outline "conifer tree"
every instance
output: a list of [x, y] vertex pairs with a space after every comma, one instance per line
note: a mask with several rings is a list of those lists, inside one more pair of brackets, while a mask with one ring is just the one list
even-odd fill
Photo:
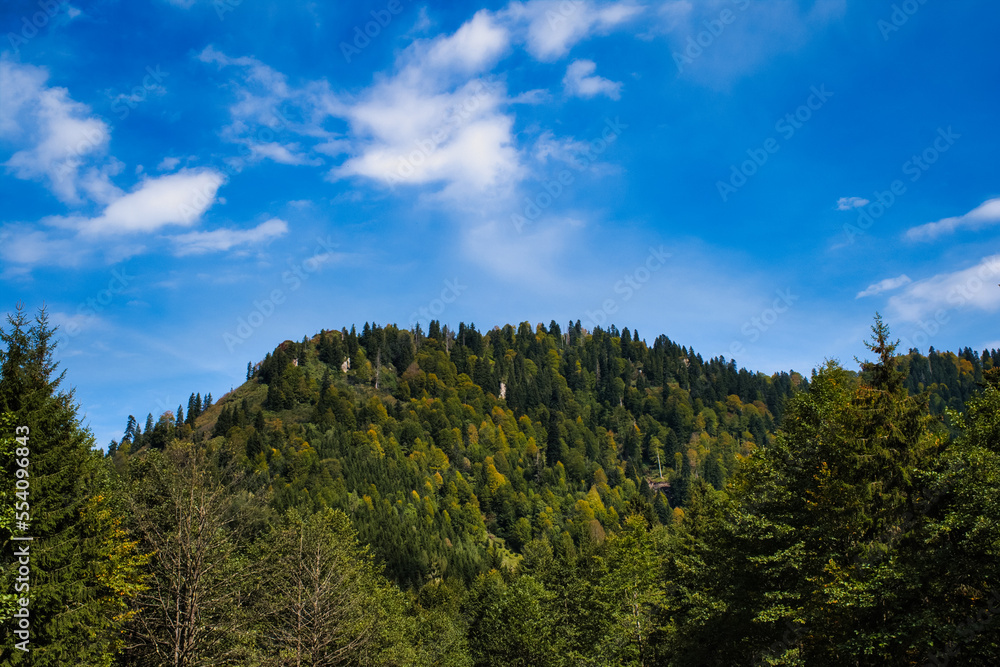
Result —
[[[4, 349], [0, 351], [0, 412], [9, 414], [25, 439], [18, 446], [28, 450], [21, 459], [27, 459], [28, 485], [20, 499], [29, 505], [30, 518], [14, 526], [14, 533], [33, 538], [25, 544], [29, 553], [30, 589], [24, 592], [30, 608], [30, 653], [15, 649], [10, 631], [1, 638], [0, 663], [57, 666], [76, 664], [108, 665], [119, 648], [120, 629], [128, 617], [127, 602], [141, 589], [140, 570], [143, 561], [121, 527], [121, 509], [112, 493], [109, 472], [94, 444], [92, 435], [80, 426], [72, 393], [59, 389], [65, 373], [57, 375], [53, 357], [55, 328], [50, 328], [45, 310], [41, 309], [30, 327], [21, 304], [9, 318], [10, 330], [0, 329]], [[14, 590], [11, 566], [18, 564], [18, 557], [12, 557], [12, 530], [6, 525], [0, 531], [4, 548], [0, 563], [0, 585], [4, 592]], [[14, 457], [4, 457], [5, 479], [13, 479]]]
[[731, 497], [716, 501], [703, 520], [694, 522], [694, 531], [708, 537], [710, 578], [701, 580], [707, 598], [720, 600], [712, 622], [700, 624], [705, 634], [691, 633], [689, 651], [715, 637], [715, 656], [707, 662], [739, 663], [737, 656], [753, 655], [768, 662], [804, 660], [806, 664], [907, 664], [915, 640], [908, 627], [911, 609], [919, 597], [911, 573], [914, 563], [907, 539], [920, 527], [912, 512], [922, 493], [915, 480], [932, 465], [932, 456], [941, 441], [931, 427], [926, 402], [906, 394], [885, 323], [877, 316], [869, 348], [879, 356], [876, 361], [863, 363], [859, 380], [832, 361], [814, 375], [809, 391], [791, 401], [782, 432], [764, 448], [759, 446], [730, 485]]

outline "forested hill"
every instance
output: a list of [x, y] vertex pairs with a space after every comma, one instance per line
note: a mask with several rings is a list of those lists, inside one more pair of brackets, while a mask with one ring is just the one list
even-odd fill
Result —
[[[0, 664], [148, 667], [230, 664], [492, 667], [648, 666], [1000, 664], [1000, 526], [1000, 351], [897, 355], [886, 325], [877, 316], [868, 348], [877, 357], [854, 372], [830, 360], [809, 376], [752, 374], [721, 358], [707, 360], [661, 336], [650, 347], [636, 332], [522, 325], [481, 332], [463, 325], [454, 333], [432, 322], [427, 333], [370, 325], [285, 343], [247, 371], [247, 382], [215, 403], [201, 394], [142, 426], [130, 416], [123, 439], [100, 452], [78, 420], [71, 394], [61, 390], [45, 310], [31, 323], [20, 307], [0, 337], [0, 495], [7, 510], [0, 518], [0, 585], [12, 592], [30, 556], [30, 592], [0, 594], [0, 620], [30, 613], [30, 659], [10, 632], [0, 644]], [[31, 549], [14, 546], [30, 528]]]
[[[128, 428], [119, 451], [163, 446], [173, 437], [203, 441], [268, 477], [276, 509], [333, 507], [347, 510], [361, 536], [388, 565], [388, 574], [403, 586], [418, 586], [437, 574], [469, 580], [514, 555], [532, 538], [579, 543], [583, 535], [617, 530], [623, 517], [638, 507], [656, 522], [670, 522], [673, 508], [684, 504], [690, 479], [701, 477], [720, 488], [741, 455], [765, 441], [780, 419], [785, 400], [807, 382], [795, 372], [768, 376], [741, 369], [720, 357], [708, 360], [661, 335], [650, 346], [629, 329], [585, 332], [578, 321], [563, 332], [558, 324], [507, 326], [484, 332], [463, 323], [455, 332], [433, 321], [426, 332], [365, 324], [362, 331], [326, 331], [300, 342], [286, 341], [260, 363], [249, 367], [247, 383], [206, 409], [200, 395], [144, 428]], [[664, 492], [652, 493], [651, 481]]]
[[[387, 574], [406, 588], [443, 576], [469, 582], [478, 574], [516, 561], [529, 541], [542, 540], [566, 552], [621, 528], [624, 516], [640, 512], [652, 523], [670, 523], [683, 514], [693, 480], [703, 479], [720, 489], [741, 458], [769, 439], [781, 420], [786, 399], [808, 385], [799, 373], [755, 374], [720, 357], [707, 359], [661, 335], [650, 346], [630, 329], [584, 331], [577, 321], [564, 332], [557, 323], [497, 327], [484, 333], [464, 323], [454, 332], [434, 321], [427, 332], [365, 323], [363, 330], [324, 331], [300, 342], [286, 341], [260, 363], [248, 365], [247, 382], [214, 405], [199, 394], [155, 422], [150, 415], [143, 430], [131, 419], [121, 445], [111, 445], [116, 459], [145, 448], [162, 448], [173, 438], [203, 442], [226, 463], [250, 468], [268, 481], [275, 510], [337, 508], [347, 511], [361, 537], [387, 565]], [[932, 408], [961, 408], [986, 368], [1000, 362], [998, 353], [938, 353], [924, 357], [913, 351], [898, 362], [909, 369], [910, 392], [930, 391]]]

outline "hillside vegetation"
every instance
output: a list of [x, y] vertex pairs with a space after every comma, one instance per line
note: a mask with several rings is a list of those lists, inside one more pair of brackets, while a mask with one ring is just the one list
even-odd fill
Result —
[[[896, 355], [885, 326], [877, 319], [870, 348], [877, 358], [852, 373], [831, 360], [807, 379], [796, 373], [756, 374], [720, 358], [707, 359], [661, 335], [649, 346], [636, 332], [522, 324], [481, 332], [463, 324], [455, 332], [432, 321], [427, 332], [371, 324], [284, 342], [261, 362], [248, 364], [246, 383], [217, 401], [197, 393], [175, 411], [129, 423], [104, 456], [86, 455], [88, 473], [74, 487], [93, 549], [71, 557], [95, 573], [87, 599], [118, 605], [113, 620], [95, 626], [100, 608], [71, 622], [109, 639], [89, 645], [114, 665], [578, 665], [923, 664], [930, 660], [991, 665], [1000, 654], [993, 608], [998, 599], [1000, 455], [1000, 351]], [[10, 420], [38, 421], [47, 401], [68, 405], [52, 378], [44, 318], [30, 331], [22, 320], [9, 336], [0, 390]], [[17, 398], [19, 377], [36, 377], [34, 408]], [[52, 629], [69, 622], [57, 605], [34, 621]], [[57, 664], [81, 653], [66, 642], [47, 664]], [[41, 496], [69, 492], [39, 481]]]

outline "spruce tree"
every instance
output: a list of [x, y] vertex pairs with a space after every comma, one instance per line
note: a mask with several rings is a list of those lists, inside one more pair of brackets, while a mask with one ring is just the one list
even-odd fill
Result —
[[907, 396], [886, 325], [877, 316], [869, 349], [879, 355], [876, 361], [863, 362], [860, 379], [831, 361], [814, 375], [808, 391], [790, 402], [783, 429], [772, 442], [753, 451], [728, 489], [730, 496], [716, 507], [725, 520], [695, 522], [695, 529], [711, 546], [712, 575], [700, 581], [706, 597], [718, 600], [710, 622], [700, 624], [705, 634], [691, 633], [684, 651], [701, 651], [713, 637], [713, 661], [740, 665], [740, 655], [780, 664], [909, 664], [920, 638], [912, 633], [912, 608], [921, 605], [919, 587], [911, 574], [914, 567], [914, 540], [921, 523], [912, 517], [923, 492], [916, 481], [931, 465], [940, 440], [932, 427], [925, 399]]
[[120, 647], [120, 629], [128, 616], [127, 601], [138, 592], [143, 561], [121, 528], [120, 498], [114, 496], [108, 468], [94, 448], [93, 436], [79, 424], [72, 392], [59, 390], [65, 374], [57, 374], [53, 356], [55, 328], [51, 328], [43, 308], [30, 326], [20, 303], [15, 314], [8, 316], [11, 328], [0, 332], [5, 349], [0, 350], [0, 412], [7, 413], [26, 438], [17, 445], [28, 450], [25, 456], [3, 458], [4, 482], [13, 479], [17, 459], [27, 459], [28, 487], [20, 500], [28, 502], [30, 518], [22, 524], [0, 528], [0, 539], [4, 546], [0, 567], [0, 585], [4, 592], [14, 590], [12, 576], [21, 563], [13, 554], [13, 536], [33, 538], [15, 543], [22, 552], [26, 545], [30, 560], [30, 590], [25, 592], [30, 612], [29, 653], [15, 649], [13, 634], [5, 631], [0, 650], [0, 664], [29, 664], [37, 666], [108, 665]]

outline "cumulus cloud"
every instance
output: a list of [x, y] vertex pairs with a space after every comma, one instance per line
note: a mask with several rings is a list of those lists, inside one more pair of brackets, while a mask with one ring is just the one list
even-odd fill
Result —
[[563, 83], [568, 94], [586, 98], [603, 95], [615, 100], [619, 99], [622, 84], [602, 77], [593, 75], [596, 70], [596, 64], [589, 60], [576, 60], [570, 64], [564, 77]]
[[864, 290], [857, 294], [856, 299], [863, 298], [880, 294], [884, 292], [891, 291], [903, 286], [911, 283], [913, 281], [906, 275], [904, 274], [894, 278], [888, 278], [876, 283], [870, 285]]
[[284, 235], [288, 230], [288, 225], [284, 220], [273, 218], [250, 229], [236, 229], [226, 228], [203, 232], [191, 232], [171, 237], [170, 240], [176, 244], [174, 253], [180, 256], [213, 252], [226, 251], [239, 246], [262, 243]]
[[900, 319], [916, 322], [924, 318], [931, 317], [940, 310], [968, 307], [989, 312], [1000, 311], [1000, 253], [983, 259], [974, 266], [940, 274], [911, 284], [903, 292], [889, 299], [889, 305]]
[[946, 218], [936, 222], [928, 223], [907, 230], [907, 238], [916, 241], [930, 241], [944, 234], [952, 233], [963, 228], [975, 230], [1000, 223], [1000, 198], [995, 198], [985, 202], [965, 215]]
[[365, 90], [339, 113], [349, 121], [354, 139], [349, 158], [329, 173], [331, 178], [362, 176], [389, 184], [414, 184], [441, 183], [452, 193], [480, 192], [504, 182], [519, 179], [521, 170], [512, 132], [513, 118], [503, 111], [507, 90], [502, 81], [482, 76], [501, 58], [509, 44], [509, 34], [490, 12], [480, 11], [453, 34], [413, 43], [398, 57], [394, 73]]
[[431, 40], [425, 50], [423, 42], [416, 42], [409, 57], [412, 61], [412, 65], [420, 70], [419, 77], [426, 77], [429, 72], [450, 73], [467, 76], [475, 74], [493, 65], [502, 53], [508, 49], [510, 39], [507, 29], [494, 18], [492, 14], [485, 10], [481, 10], [449, 37], [441, 37]]
[[44, 68], [16, 63], [6, 59], [0, 59], [0, 88], [3, 92], [4, 102], [0, 107], [0, 137], [22, 147], [3, 164], [17, 178], [42, 182], [64, 203], [81, 204], [85, 197], [101, 203], [108, 201], [119, 192], [109, 179], [123, 167], [117, 161], [104, 158], [111, 133], [106, 123], [92, 113], [89, 106], [72, 100], [67, 89], [60, 87], [47, 87], [48, 72]]
[[867, 199], [851, 196], [853, 197], [843, 197], [838, 200], [837, 205], [837, 210], [842, 211], [847, 211], [863, 207], [871, 202]]

